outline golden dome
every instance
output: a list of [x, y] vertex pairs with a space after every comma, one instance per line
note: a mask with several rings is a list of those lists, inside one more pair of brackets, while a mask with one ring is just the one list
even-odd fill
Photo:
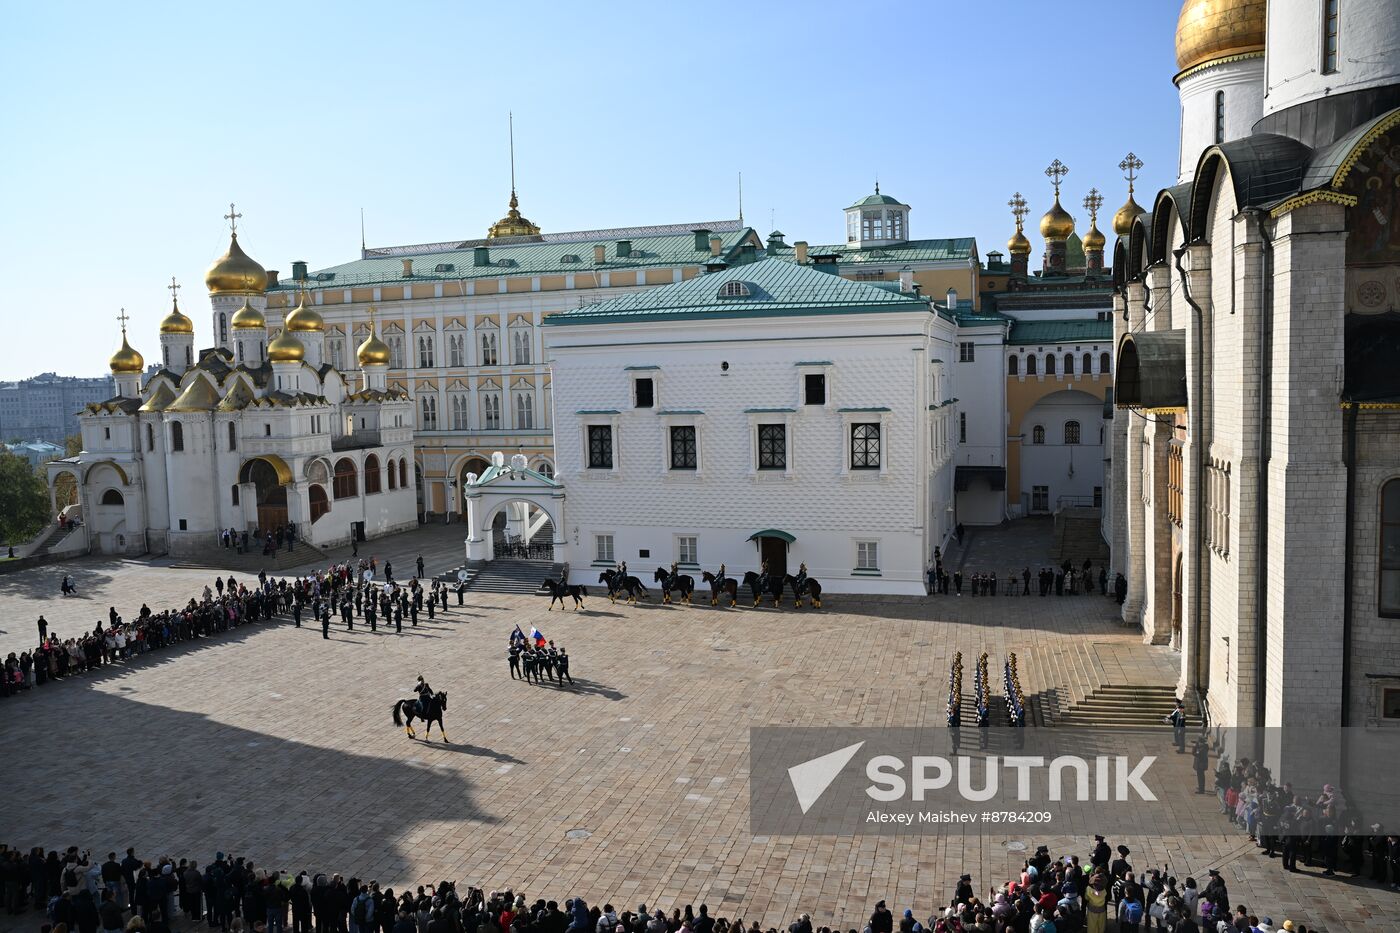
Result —
[[357, 355], [361, 367], [372, 365], [389, 365], [391, 352], [387, 344], [379, 338], [372, 328], [370, 333], [358, 348]]
[[1025, 236], [1021, 229], [1018, 229], [1014, 235], [1008, 240], [1007, 245], [1009, 253], [1014, 256], [1020, 256], [1029, 255], [1032, 250], [1032, 246], [1029, 240]]
[[166, 407], [165, 411], [186, 412], [212, 411], [219, 401], [219, 396], [215, 388], [210, 384], [209, 380], [197, 374], [177, 399]]
[[1130, 190], [1128, 201], [1115, 213], [1112, 225], [1115, 234], [1120, 237], [1126, 237], [1130, 234], [1134, 220], [1145, 211], [1134, 199]]
[[236, 233], [233, 233], [227, 252], [210, 266], [205, 276], [206, 285], [210, 294], [262, 294], [268, 285], [268, 274], [259, 264], [244, 253], [238, 243]]
[[1182, 71], [1213, 60], [1233, 55], [1262, 52], [1265, 44], [1266, 20], [1266, 0], [1185, 0], [1180, 11], [1175, 38], [1175, 49], [1178, 67]]
[[488, 235], [489, 239], [504, 237], [529, 236], [540, 236], [540, 228], [521, 215], [518, 210], [518, 199], [513, 188], [507, 215], [489, 228]]
[[1084, 235], [1082, 239], [1082, 246], [1085, 251], [1103, 251], [1106, 244], [1106, 236], [1097, 228], [1096, 223], [1091, 222], [1091, 227]]
[[306, 307], [304, 296], [299, 299], [299, 303], [288, 315], [285, 320], [285, 329], [292, 332], [322, 332], [324, 328], [324, 321], [321, 315], [313, 308]]
[[235, 312], [230, 321], [230, 325], [234, 330], [253, 329], [264, 329], [266, 325], [265, 316], [245, 299], [244, 304]]
[[193, 334], [193, 321], [178, 309], [178, 302], [174, 300], [170, 313], [160, 322], [159, 329], [161, 334]]
[[1074, 219], [1062, 208], [1057, 195], [1051, 209], [1044, 214], [1040, 222], [1040, 231], [1043, 238], [1050, 241], [1058, 241], [1067, 239], [1074, 231]]
[[267, 349], [268, 359], [272, 362], [298, 362], [303, 360], [305, 355], [305, 349], [302, 343], [288, 332], [284, 330], [281, 334], [269, 343]]
[[110, 369], [113, 374], [126, 374], [141, 373], [144, 368], [144, 358], [140, 353], [130, 346], [124, 328], [122, 334], [122, 344], [118, 351], [110, 357], [109, 364]]

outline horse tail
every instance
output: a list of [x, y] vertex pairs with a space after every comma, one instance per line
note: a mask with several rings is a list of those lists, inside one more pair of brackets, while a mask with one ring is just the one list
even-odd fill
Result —
[[396, 701], [392, 709], [392, 713], [393, 721], [395, 726], [402, 726], [403, 724], [400, 712], [401, 702]]

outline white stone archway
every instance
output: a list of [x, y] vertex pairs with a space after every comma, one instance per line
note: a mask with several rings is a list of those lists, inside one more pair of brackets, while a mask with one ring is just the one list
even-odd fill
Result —
[[529, 468], [527, 458], [520, 454], [513, 456], [508, 464], [504, 453], [494, 452], [489, 467], [480, 475], [467, 473], [461, 492], [467, 508], [468, 537], [466, 543], [466, 558], [470, 563], [494, 560], [494, 544], [490, 522], [498, 511], [511, 503], [524, 503], [539, 509], [547, 515], [552, 525], [553, 561], [566, 562], [565, 490], [558, 477], [551, 478]]

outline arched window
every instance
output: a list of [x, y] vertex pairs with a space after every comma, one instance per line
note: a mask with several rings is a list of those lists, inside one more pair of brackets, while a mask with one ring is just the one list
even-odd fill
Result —
[[338, 500], [357, 497], [358, 493], [357, 471], [354, 462], [348, 458], [342, 458], [335, 463], [333, 482], [333, 497]]
[[1047, 354], [1045, 358], [1045, 375], [1052, 375], [1056, 374], [1056, 357], [1051, 354]]
[[1019, 375], [1019, 358], [1013, 354], [1008, 359], [1007, 374], [1010, 376], [1014, 376]]
[[364, 489], [366, 495], [380, 493], [381, 489], [380, 465], [377, 456], [371, 454], [366, 457], [363, 465], [364, 477]]
[[421, 410], [421, 426], [423, 430], [436, 430], [437, 426], [437, 422], [436, 401], [435, 397], [428, 395], [423, 395], [420, 400]]
[[232, 421], [227, 424], [228, 442], [228, 450], [232, 451], [236, 449], [236, 424]]
[[1033, 353], [1026, 356], [1026, 375], [1037, 375], [1037, 358]]
[[1032, 432], [1032, 444], [1041, 445], [1045, 443], [1045, 431], [1043, 425], [1034, 425]]
[[1073, 375], [1075, 362], [1073, 354], [1066, 353], [1064, 357], [1064, 367], [1063, 371], [1065, 375]]
[[1400, 479], [1394, 479], [1385, 483], [1381, 490], [1380, 543], [1379, 613], [1383, 616], [1392, 617], [1400, 616]]
[[541, 460], [534, 469], [539, 473], [549, 478], [553, 478], [554, 474], [554, 470], [551, 464], [547, 461]]
[[231, 487], [231, 504], [234, 506], [240, 506], [240, 489], [238, 484], [233, 484]]
[[310, 510], [310, 516], [312, 523], [316, 522], [319, 518], [330, 511], [330, 505], [323, 487], [318, 484], [312, 484], [308, 487]]
[[187, 344], [185, 348], [185, 365], [188, 367], [192, 365], [192, 345]]
[[1080, 443], [1081, 431], [1080, 424], [1077, 420], [1066, 421], [1064, 428], [1064, 443], [1067, 445], [1076, 445]]
[[107, 489], [102, 495], [100, 501], [100, 505], [109, 505], [120, 506], [124, 504], [124, 500], [122, 495], [117, 489]]
[[1092, 372], [1092, 355], [1087, 352], [1083, 354], [1082, 363], [1082, 373], [1089, 376]]
[[1216, 91], [1215, 103], [1214, 142], [1218, 144], [1224, 143], [1226, 130], [1225, 117], [1225, 95], [1224, 90]]
[[387, 468], [388, 487], [391, 492], [397, 488], [397, 472], [395, 463], [391, 458], [387, 463]]
[[406, 459], [401, 458], [399, 462], [399, 476], [400, 486], [406, 489], [408, 485], [406, 477]]
[[1104, 374], [1109, 374], [1111, 370], [1111, 356], [1107, 351], [1100, 354], [1099, 366], [1100, 364], [1100, 372]]
[[493, 366], [498, 365], [498, 347], [496, 333], [488, 331], [484, 331], [481, 336], [481, 366]]
[[741, 281], [734, 280], [726, 283], [721, 287], [718, 298], [728, 298], [749, 297], [751, 293], [747, 284]]
[[179, 452], [184, 450], [183, 428], [182, 423], [178, 421], [171, 422], [171, 445], [172, 451]]
[[517, 365], [528, 365], [531, 361], [531, 343], [529, 331], [524, 329], [514, 329], [511, 334], [512, 352], [512, 364]]

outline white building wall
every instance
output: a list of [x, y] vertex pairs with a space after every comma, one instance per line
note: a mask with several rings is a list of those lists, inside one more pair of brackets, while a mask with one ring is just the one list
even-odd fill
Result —
[[[1005, 383], [1005, 324], [959, 328], [949, 362], [954, 396], [957, 400], [954, 418], [955, 439], [958, 444], [956, 465], [1006, 467], [1007, 409]], [[976, 480], [965, 490], [957, 493], [956, 520], [967, 525], [996, 525], [1006, 518], [1007, 491], [992, 490], [984, 480]], [[961, 344], [973, 345], [973, 361], [962, 362]]]
[[[1263, 114], [1265, 61], [1263, 56], [1213, 65], [1184, 78], [1178, 84], [1180, 103], [1179, 170], [1178, 184], [1193, 179], [1199, 155], [1211, 145], [1244, 137], [1250, 133], [1253, 125]], [[1224, 121], [1222, 138], [1217, 138], [1217, 95], [1222, 95]]]
[[1400, 22], [1394, 0], [1343, 0], [1339, 5], [1340, 31], [1336, 72], [1326, 73], [1323, 60], [1323, 19], [1325, 4], [1319, 0], [1270, 0], [1267, 10], [1267, 53], [1265, 115], [1271, 114], [1313, 99], [1400, 82]]

